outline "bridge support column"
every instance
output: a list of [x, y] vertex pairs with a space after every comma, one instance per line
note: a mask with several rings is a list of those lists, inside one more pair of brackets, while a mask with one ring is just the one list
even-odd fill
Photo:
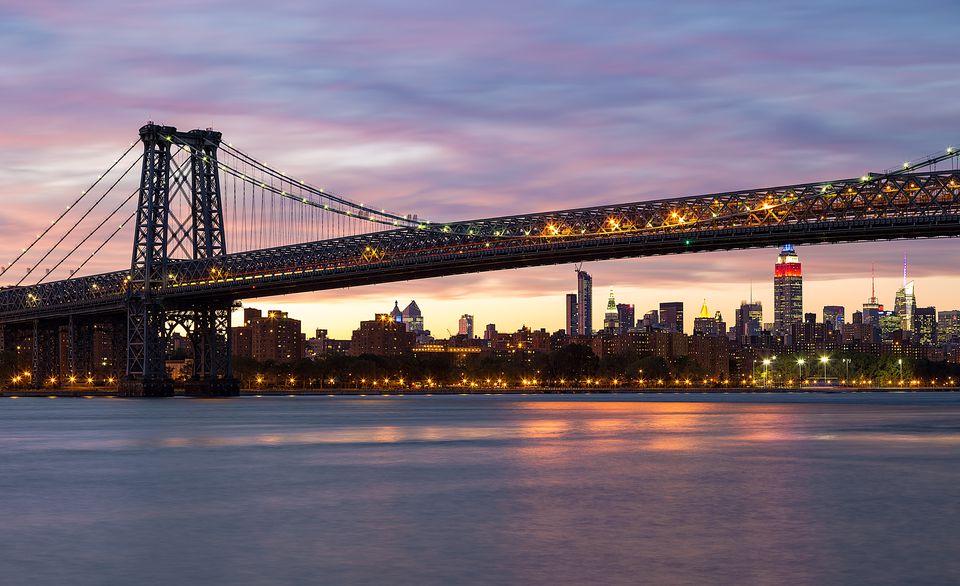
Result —
[[200, 307], [193, 310], [194, 329], [192, 338], [194, 346], [194, 373], [192, 379], [185, 386], [185, 393], [192, 396], [239, 396], [239, 382], [232, 377], [230, 326], [231, 307], [227, 304]]
[[166, 338], [164, 334], [165, 312], [159, 304], [144, 302], [143, 299], [131, 298], [128, 303], [127, 338], [127, 372], [118, 389], [119, 395], [130, 397], [168, 397], [174, 394], [173, 384], [167, 374], [165, 365], [166, 353]]
[[60, 383], [59, 379], [53, 380], [59, 373], [59, 332], [57, 327], [34, 319], [33, 326], [32, 343], [33, 347], [31, 384], [34, 389], [40, 389], [46, 384], [56, 385]]

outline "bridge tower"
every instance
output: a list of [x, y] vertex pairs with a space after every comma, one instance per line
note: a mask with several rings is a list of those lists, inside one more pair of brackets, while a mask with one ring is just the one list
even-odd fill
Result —
[[[230, 356], [230, 322], [231, 300], [215, 299], [183, 305], [170, 302], [164, 298], [164, 290], [176, 277], [170, 273], [171, 259], [209, 259], [213, 271], [217, 260], [226, 254], [217, 153], [222, 134], [211, 129], [180, 132], [174, 127], [157, 125], [151, 122], [139, 129], [144, 150], [131, 267], [127, 285], [127, 336], [126, 375], [120, 386], [120, 393], [129, 396], [171, 396], [174, 388], [165, 368], [168, 334], [177, 324], [185, 328], [194, 345], [194, 371], [186, 390], [191, 395], [229, 395], [238, 393], [238, 386], [232, 375]], [[179, 217], [178, 209], [189, 210]]]

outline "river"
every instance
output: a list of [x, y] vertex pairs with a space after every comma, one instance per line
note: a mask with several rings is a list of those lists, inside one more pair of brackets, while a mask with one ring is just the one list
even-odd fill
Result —
[[866, 393], [826, 395], [688, 395], [292, 397], [151, 400], [0, 398], [0, 581], [2, 585], [307, 584], [942, 584], [960, 580], [960, 393]]

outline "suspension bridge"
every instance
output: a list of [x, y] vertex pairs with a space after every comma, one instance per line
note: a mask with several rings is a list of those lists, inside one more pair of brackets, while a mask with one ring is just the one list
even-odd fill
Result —
[[[120, 394], [131, 396], [170, 396], [174, 391], [165, 368], [169, 335], [179, 327], [193, 344], [193, 375], [186, 392], [197, 395], [230, 395], [239, 392], [231, 370], [230, 312], [241, 299], [457, 274], [571, 262], [798, 244], [960, 236], [960, 173], [953, 147], [900, 166], [848, 179], [445, 223], [364, 204], [290, 176], [226, 142], [212, 129], [186, 131], [150, 123], [140, 129], [140, 142], [135, 142], [0, 269], [0, 277], [10, 284], [0, 288], [0, 352], [16, 348], [18, 362], [29, 361], [28, 378], [34, 386], [87, 378], [108, 362]], [[130, 265], [109, 273], [91, 270], [116, 247], [133, 241]], [[94, 364], [97, 348], [106, 338], [114, 355], [102, 365]]]

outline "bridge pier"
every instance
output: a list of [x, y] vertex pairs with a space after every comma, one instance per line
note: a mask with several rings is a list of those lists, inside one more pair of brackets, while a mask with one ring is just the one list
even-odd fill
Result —
[[58, 326], [38, 320], [33, 320], [33, 328], [32, 343], [33, 347], [32, 360], [31, 386], [35, 389], [40, 389], [46, 384], [53, 386], [59, 386], [60, 382], [57, 376], [60, 370], [59, 333]]

